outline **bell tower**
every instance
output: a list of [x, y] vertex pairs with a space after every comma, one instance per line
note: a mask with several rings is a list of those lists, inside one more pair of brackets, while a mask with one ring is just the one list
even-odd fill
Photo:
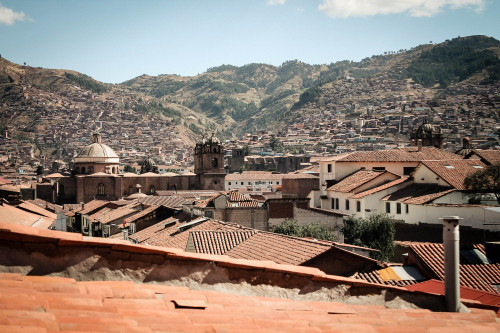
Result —
[[214, 132], [209, 139], [203, 138], [201, 142], [197, 143], [195, 147], [194, 158], [194, 171], [198, 178], [198, 183], [199, 189], [206, 190], [224, 190], [225, 185], [224, 182], [226, 173], [224, 167], [224, 152], [223, 147], [219, 139], [214, 136]]
[[223, 147], [219, 139], [214, 136], [214, 132], [208, 140], [203, 138], [201, 142], [196, 144], [194, 156], [195, 161], [194, 171], [197, 175], [209, 173], [225, 173], [224, 166], [224, 154]]

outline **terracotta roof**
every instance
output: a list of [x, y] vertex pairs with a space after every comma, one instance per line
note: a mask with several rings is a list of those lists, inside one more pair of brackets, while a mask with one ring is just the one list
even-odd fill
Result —
[[2, 273], [0, 277], [0, 289], [4, 306], [0, 311], [0, 328], [6, 332], [85, 331], [104, 332], [243, 332], [309, 332], [313, 333], [328, 332], [381, 332], [424, 331], [433, 332], [472, 331], [493, 332], [500, 328], [492, 312], [474, 309], [471, 313], [448, 314], [418, 309], [388, 309], [375, 305], [350, 305], [337, 302], [307, 301], [294, 301], [277, 297], [245, 296], [216, 291], [196, 290], [184, 286], [139, 284], [128, 281], [76, 281], [70, 278], [55, 277], [25, 276], [14, 273]]
[[226, 223], [214, 220], [206, 220], [184, 231], [181, 231], [177, 228], [184, 223], [176, 222], [172, 224], [167, 223], [173, 219], [168, 219], [138, 232], [133, 235], [133, 239], [138, 238], [140, 243], [146, 243], [150, 245], [169, 247], [181, 249], [186, 249], [190, 231], [202, 231], [200, 230], [215, 231], [221, 230], [228, 231], [251, 230], [235, 224]]
[[[490, 285], [494, 284], [500, 284], [500, 264], [474, 264], [476, 265], [467, 264], [466, 258], [460, 255], [460, 285], [489, 292], [497, 293], [496, 289]], [[444, 248], [442, 244], [432, 243], [414, 243], [410, 245], [410, 249], [417, 259], [440, 280], [444, 280]], [[484, 247], [476, 247], [480, 251], [484, 252]]]
[[389, 150], [373, 151], [356, 151], [336, 160], [339, 162], [418, 162], [428, 160], [457, 160], [462, 159], [462, 156], [458, 155], [433, 147], [422, 147], [420, 152], [417, 147], [406, 147], [404, 148], [397, 148]]
[[359, 271], [350, 277], [360, 279], [367, 281], [367, 282], [383, 284], [394, 286], [403, 287], [415, 284], [419, 282], [415, 280], [404, 280], [392, 279], [388, 280], [382, 279], [378, 269], [373, 269], [375, 270], [371, 270]]
[[195, 253], [202, 253], [222, 255], [231, 249], [243, 242], [257, 232], [253, 230], [220, 231], [196, 230], [192, 231], [189, 231], [188, 248], [191, 241]]
[[301, 173], [299, 172], [303, 170], [299, 170], [298, 173], [289, 173], [284, 176], [283, 179], [318, 179], [319, 181], [319, 177], [315, 175], [308, 173]]
[[365, 170], [360, 170], [344, 178], [334, 185], [328, 188], [327, 191], [331, 191], [344, 193], [348, 193], [353, 191], [357, 188], [374, 179], [385, 173], [385, 171]]
[[11, 184], [12, 184], [12, 182], [4, 178], [0, 177], [0, 185]]
[[127, 217], [137, 212], [137, 210], [129, 206], [125, 206], [114, 209], [105, 208], [91, 215], [89, 215], [89, 219], [95, 221], [105, 224], [119, 219]]
[[382, 200], [393, 201], [398, 201], [407, 204], [423, 204], [428, 203], [434, 200], [447, 194], [455, 191], [455, 189], [447, 187], [438, 186], [433, 184], [416, 184], [414, 183], [391, 194], [383, 198]]
[[295, 265], [300, 265], [330, 249], [332, 247], [323, 243], [300, 238], [267, 232], [257, 232], [248, 239], [230, 250], [225, 254], [234, 258], [256, 260], [267, 260], [279, 263]]
[[57, 215], [39, 206], [29, 202], [22, 202], [22, 203], [18, 205], [18, 208], [43, 216], [47, 217], [54, 220], [57, 218]]
[[423, 161], [422, 164], [424, 165], [441, 178], [453, 187], [459, 190], [465, 190], [464, 179], [469, 175], [482, 169], [473, 166], [481, 167], [485, 168], [485, 164], [477, 160], [445, 160], [441, 161]]
[[37, 198], [37, 199], [30, 200], [26, 200], [26, 202], [28, 202], [43, 208], [50, 211], [54, 213], [58, 213], [61, 212], [66, 211], [69, 209], [65, 210], [62, 206], [57, 205], [41, 199]]
[[[460, 297], [463, 303], [463, 299], [469, 300], [473, 300], [479, 302], [483, 304], [490, 305], [496, 308], [497, 316], [500, 317], [500, 294], [493, 293], [482, 291], [468, 287], [460, 286]], [[432, 279], [406, 287], [406, 289], [414, 291], [419, 291], [429, 293], [433, 293], [441, 295], [445, 295], [444, 287], [444, 283], [445, 282], [433, 279]]]
[[55, 219], [43, 216], [26, 211], [4, 203], [0, 202], [0, 222], [12, 223], [24, 226], [30, 226], [41, 229], [45, 229], [49, 228]]
[[500, 163], [500, 150], [494, 149], [490, 149], [486, 150], [474, 150], [467, 156], [465, 157], [467, 158], [474, 155], [475, 154], [485, 161], [486, 161], [486, 163], [490, 165], [492, 164], [496, 164]]
[[83, 208], [83, 209], [79, 211], [75, 211], [83, 215], [86, 214], [88, 214], [104, 206], [109, 203], [107, 201], [99, 200], [93, 200], [83, 205], [85, 206]]
[[349, 197], [349, 199], [358, 199], [381, 191], [400, 184], [404, 182], [409, 180], [409, 177], [403, 177], [401, 178], [400, 178], [390, 182], [374, 188], [361, 192]]
[[190, 202], [185, 198], [180, 196], [174, 195], [170, 196], [150, 196], [141, 198], [137, 198], [136, 201], [147, 205], [157, 205], [175, 209], [181, 209], [183, 204]]
[[[440, 296], [325, 274], [317, 269], [277, 264], [269, 262], [232, 259], [226, 256], [188, 253], [173, 249], [165, 249], [127, 244], [123, 242], [83, 237], [79, 234], [40, 230], [3, 223], [0, 226], [0, 238], [8, 251], [14, 253], [27, 244], [51, 243], [52, 249], [36, 248], [44, 253], [37, 260], [49, 261], [63, 253], [71, 253], [72, 261], [67, 267], [59, 265], [52, 274], [64, 274], [71, 277], [45, 276], [25, 276], [15, 273], [0, 273], [0, 331], [11, 332], [85, 331], [104, 332], [155, 332], [159, 331], [188, 332], [208, 331], [225, 332], [399, 332], [412, 330], [420, 332], [499, 331], [500, 325], [493, 311], [472, 308], [469, 313], [442, 313], [414, 307], [424, 304], [443, 310], [444, 299]], [[89, 270], [78, 265], [92, 257], [98, 265]], [[124, 281], [131, 278], [138, 282], [145, 278], [153, 284]], [[116, 280], [95, 281], [109, 275]], [[99, 275], [101, 267], [108, 269], [107, 275]], [[114, 267], [123, 263], [127, 269]], [[86, 279], [79, 282], [72, 278]]]
[[280, 180], [286, 175], [282, 174], [264, 173], [265, 174], [260, 173], [256, 174], [250, 174], [244, 173], [246, 174], [232, 173], [234, 174], [230, 174], [226, 175], [225, 180], [228, 181], [238, 181], [255, 180], [259, 180], [263, 179], [268, 180]]
[[133, 222], [155, 211], [159, 208], [161, 207], [159, 206], [153, 206], [155, 205], [148, 207], [140, 211], [135, 214], [124, 219], [123, 222], [125, 224]]

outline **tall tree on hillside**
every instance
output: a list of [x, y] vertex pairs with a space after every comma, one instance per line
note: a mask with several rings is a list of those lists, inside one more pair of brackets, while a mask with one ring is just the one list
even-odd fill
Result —
[[467, 176], [464, 181], [464, 185], [467, 190], [470, 191], [469, 197], [474, 201], [479, 201], [485, 196], [489, 195], [493, 195], [496, 199], [500, 205], [500, 164], [495, 164], [487, 166], [487, 167]]

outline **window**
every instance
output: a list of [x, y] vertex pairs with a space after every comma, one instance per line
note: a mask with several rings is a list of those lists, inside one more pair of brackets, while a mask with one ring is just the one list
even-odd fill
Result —
[[251, 185], [251, 182], [248, 182], [248, 185]]
[[409, 214], [409, 206], [407, 203], [405, 206], [406, 214]]
[[81, 168], [81, 173], [84, 174], [86, 173], [86, 168], [84, 167]]
[[350, 210], [350, 203], [348, 199], [345, 199], [345, 210]]
[[218, 167], [218, 160], [217, 158], [213, 158], [211, 162], [212, 163], [212, 167]]
[[231, 182], [228, 182], [228, 185], [231, 185]]
[[386, 213], [390, 213], [391, 211], [390, 202], [386, 202]]
[[401, 214], [401, 203], [398, 202], [396, 205], [396, 214]]
[[327, 172], [330, 173], [332, 172], [332, 164], [328, 164], [327, 167]]
[[241, 182], [241, 185], [244, 185], [244, 182]]
[[339, 198], [332, 198], [331, 201], [331, 205], [332, 209], [338, 210], [339, 208], [340, 210], [339, 203]]
[[98, 195], [104, 195], [105, 193], [105, 189], [104, 184], [100, 183], [98, 186]]
[[152, 194], [156, 193], [155, 192], [155, 186], [153, 185], [151, 185], [149, 189], [149, 193]]
[[218, 180], [214, 180], [213, 183], [215, 185], [219, 184], [218, 183]]
[[276, 184], [279, 185], [279, 181], [277, 181]]
[[376, 171], [385, 171], [385, 167], [373, 167], [373, 170]]
[[361, 203], [360, 201], [356, 201], [356, 210], [357, 212], [361, 212]]
[[408, 176], [414, 171], [415, 167], [404, 167], [403, 170], [403, 174], [407, 176]]

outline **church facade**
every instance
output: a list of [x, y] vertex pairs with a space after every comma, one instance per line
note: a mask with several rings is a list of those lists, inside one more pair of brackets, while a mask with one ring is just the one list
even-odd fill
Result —
[[119, 158], [110, 147], [102, 143], [100, 134], [94, 133], [91, 143], [80, 152], [75, 159], [73, 172], [71, 176], [66, 176], [50, 180], [53, 184], [51, 194], [46, 191], [39, 191], [39, 197], [51, 202], [56, 201], [63, 203], [85, 203], [96, 199], [111, 201], [125, 199], [130, 196], [145, 195], [151, 195], [160, 190], [224, 190], [224, 182], [225, 176], [223, 147], [219, 140], [213, 135], [208, 139], [204, 139], [195, 146], [195, 173], [176, 174], [168, 173], [160, 175], [155, 167], [153, 159], [149, 156], [144, 162], [141, 174], [127, 173], [119, 174]]

